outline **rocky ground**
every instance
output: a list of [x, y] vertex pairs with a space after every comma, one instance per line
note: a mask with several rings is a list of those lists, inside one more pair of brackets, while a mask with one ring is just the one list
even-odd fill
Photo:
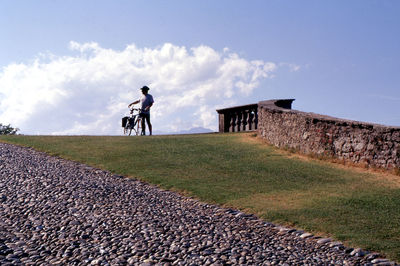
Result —
[[280, 227], [240, 212], [202, 203], [169, 191], [165, 191], [139, 181], [118, 176], [80, 164], [56, 158], [28, 149], [0, 143], [0, 265], [48, 265], [57, 264], [88, 265], [160, 264], [185, 265], [226, 264], [250, 264], [254, 265], [287, 264], [331, 265], [356, 264], [395, 264], [380, 258], [378, 254], [369, 253], [359, 249], [353, 250], [329, 239], [317, 238], [302, 231]]

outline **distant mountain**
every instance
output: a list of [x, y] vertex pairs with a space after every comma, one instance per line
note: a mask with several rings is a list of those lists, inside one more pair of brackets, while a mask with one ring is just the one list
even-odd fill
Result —
[[197, 127], [187, 130], [183, 130], [176, 132], [172, 132], [154, 131], [155, 136], [156, 135], [168, 135], [185, 134], [197, 134], [208, 133], [212, 133], [216, 131], [213, 131], [213, 130], [201, 127]]
[[214, 132], [213, 130], [201, 127], [194, 127], [196, 128], [192, 128], [188, 130], [183, 130], [176, 133], [174, 134], [195, 134], [206, 133], [210, 133]]

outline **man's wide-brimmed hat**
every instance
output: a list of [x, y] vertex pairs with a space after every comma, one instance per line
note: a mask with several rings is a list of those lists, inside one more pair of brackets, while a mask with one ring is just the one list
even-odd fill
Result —
[[148, 91], [149, 89], [149, 87], [145, 86], [144, 86], [140, 89], [143, 91]]

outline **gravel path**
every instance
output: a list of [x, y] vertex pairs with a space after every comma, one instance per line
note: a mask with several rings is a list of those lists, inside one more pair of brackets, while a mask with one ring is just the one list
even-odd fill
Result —
[[31, 149], [0, 143], [0, 265], [36, 264], [111, 265], [140, 264], [164, 264], [193, 265], [216, 264], [250, 264], [254, 265], [285, 264], [323, 264], [328, 265], [385, 263], [390, 264], [387, 260], [377, 259], [378, 255], [358, 250], [347, 249], [338, 242], [333, 242], [328, 239], [319, 239], [301, 231], [279, 227], [240, 212], [202, 203], [175, 193], [161, 190], [145, 183], [115, 175], [80, 164], [49, 156]]

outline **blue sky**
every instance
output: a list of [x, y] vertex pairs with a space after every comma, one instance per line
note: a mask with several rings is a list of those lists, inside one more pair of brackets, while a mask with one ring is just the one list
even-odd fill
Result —
[[[86, 1], [43, 1], [0, 0], [0, 123], [9, 123], [20, 128], [24, 134], [119, 134], [119, 119], [126, 110], [126, 105], [140, 95], [137, 90], [144, 83], [149, 85], [155, 100], [153, 119], [154, 128], [164, 132], [173, 132], [198, 126], [217, 129], [216, 108], [245, 104], [276, 98], [295, 98], [294, 109], [356, 120], [400, 126], [400, 15], [400, 1], [393, 0], [327, 1], [223, 1]], [[128, 74], [134, 68], [142, 74]], [[197, 65], [193, 71], [187, 71], [193, 64]], [[115, 57], [121, 58], [117, 66], [114, 61]], [[137, 57], [144, 60], [131, 64]], [[118, 68], [127, 73], [118, 75]], [[19, 95], [27, 96], [25, 100], [19, 99]], [[124, 56], [131, 61], [123, 61]]]

